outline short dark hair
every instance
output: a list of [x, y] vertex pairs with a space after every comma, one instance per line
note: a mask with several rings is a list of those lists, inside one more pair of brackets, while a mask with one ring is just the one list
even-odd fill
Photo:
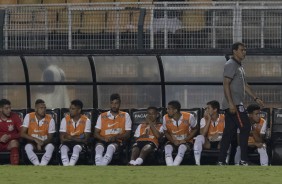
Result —
[[214, 100], [207, 102], [207, 105], [210, 105], [213, 109], [217, 109], [217, 113], [221, 112], [220, 111], [220, 105], [218, 101]]
[[110, 96], [110, 101], [117, 100], [121, 101], [120, 95], [117, 93], [115, 93]]
[[247, 107], [247, 111], [249, 115], [250, 114], [254, 112], [256, 110], [260, 110], [261, 109], [259, 105], [255, 104], [251, 104]]
[[73, 106], [78, 107], [81, 109], [83, 108], [83, 102], [81, 100], [77, 99], [76, 99], [72, 101], [71, 100], [71, 105], [75, 105]]
[[151, 106], [147, 108], [147, 111], [153, 109], [151, 110], [156, 110], [154, 111], [158, 112], [158, 108], [154, 106]]
[[239, 46], [241, 46], [245, 47], [245, 44], [241, 42], [235, 42], [232, 46], [232, 52], [233, 54], [233, 50], [238, 50]]
[[11, 105], [11, 102], [7, 99], [1, 99], [0, 102], [0, 107], [3, 107], [5, 105]]
[[35, 102], [35, 105], [43, 103], [45, 103], [45, 101], [41, 99], [37, 99]]
[[180, 102], [175, 100], [171, 101], [167, 104], [171, 106], [179, 112], [180, 112], [181, 106]]

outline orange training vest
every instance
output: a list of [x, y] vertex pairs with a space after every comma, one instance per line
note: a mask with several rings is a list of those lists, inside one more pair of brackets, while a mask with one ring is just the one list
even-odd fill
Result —
[[[102, 113], [101, 116], [101, 130], [100, 134], [102, 137], [106, 137], [108, 138], [114, 136], [118, 134], [125, 134], [126, 113], [127, 112], [120, 111], [119, 110], [119, 114], [113, 119], [109, 119], [107, 113], [107, 112]], [[120, 140], [119, 140], [120, 142], [122, 141]]]
[[[165, 118], [165, 119], [167, 130], [168, 133], [172, 136], [178, 140], [183, 140], [189, 135], [191, 130], [190, 129], [190, 116], [191, 114], [187, 112], [181, 112], [182, 116], [182, 121], [180, 125], [176, 126], [173, 123], [173, 119], [168, 116], [166, 113]], [[191, 142], [194, 140], [192, 139], [188, 141]]]
[[74, 136], [79, 136], [83, 134], [84, 134], [85, 126], [86, 126], [87, 116], [83, 115], [82, 114], [79, 120], [79, 124], [75, 127], [74, 127], [72, 122], [71, 119], [70, 115], [68, 115], [65, 117], [66, 123], [66, 131], [69, 135]]
[[33, 113], [29, 113], [29, 120], [28, 135], [32, 136], [33, 137], [37, 138], [41, 140], [45, 140], [47, 139], [49, 126], [51, 120], [51, 116], [47, 114], [45, 115], [43, 124], [40, 127], [38, 122], [36, 120], [35, 112], [31, 112]]
[[[149, 127], [149, 137], [147, 138], [137, 138], [137, 141], [148, 141], [153, 142], [156, 146], [157, 148], [159, 144], [159, 143], [157, 138], [154, 135], [151, 129]], [[146, 134], [146, 130], [147, 126], [146, 124], [141, 124], [140, 130], [139, 134], [140, 132], [140, 136], [144, 134]], [[163, 124], [156, 124], [156, 126], [155, 126], [158, 131], [159, 131], [162, 125]]]

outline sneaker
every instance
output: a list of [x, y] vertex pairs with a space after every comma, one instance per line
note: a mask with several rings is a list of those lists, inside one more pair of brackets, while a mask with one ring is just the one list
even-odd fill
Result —
[[244, 166], [248, 166], [249, 165], [248, 162], [241, 160], [239, 163], [239, 165]]
[[223, 166], [228, 165], [224, 162], [222, 162], [218, 161], [216, 165], [221, 166]]

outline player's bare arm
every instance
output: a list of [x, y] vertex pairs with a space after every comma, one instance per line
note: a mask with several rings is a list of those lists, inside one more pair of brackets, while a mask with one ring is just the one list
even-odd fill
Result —
[[230, 113], [234, 113], [232, 114], [236, 113], [237, 110], [232, 98], [230, 87], [230, 86], [232, 79], [228, 78], [229, 77], [224, 77], [223, 83], [224, 93], [225, 96], [227, 100], [229, 105], [229, 109]]
[[34, 137], [31, 136], [27, 134], [28, 128], [24, 127], [21, 127], [20, 136], [23, 138], [28, 140], [32, 142], [33, 141], [38, 145], [42, 146], [43, 145], [43, 141]]
[[262, 108], [264, 106], [264, 102], [259, 98], [257, 97], [251, 88], [250, 85], [246, 84], [245, 87], [245, 89], [248, 95], [252, 97], [256, 103], [258, 103]]
[[54, 134], [55, 133], [48, 133], [47, 139], [43, 141], [43, 145], [46, 145], [52, 142]]
[[94, 134], [94, 138], [95, 138], [101, 141], [107, 142], [110, 141], [106, 138], [101, 136], [100, 134], [101, 130], [97, 128], [95, 128]]
[[164, 133], [167, 139], [172, 143], [177, 146], [180, 144], [179, 141], [174, 138], [165, 130]]
[[127, 140], [130, 136], [131, 131], [130, 130], [126, 130], [124, 134], [118, 134], [116, 137], [116, 139], [123, 140], [121, 141]]
[[191, 130], [190, 134], [186, 137], [185, 141], [187, 142], [194, 138], [196, 136], [198, 128], [198, 125], [194, 126], [196, 127], [191, 128]]
[[6, 134], [5, 134], [1, 136], [0, 141], [0, 142], [7, 143], [11, 137], [10, 135]]
[[200, 129], [200, 134], [204, 136], [205, 137], [207, 137], [208, 131], [211, 121], [211, 116], [207, 111], [206, 109], [204, 113], [204, 118], [206, 123], [204, 127]]

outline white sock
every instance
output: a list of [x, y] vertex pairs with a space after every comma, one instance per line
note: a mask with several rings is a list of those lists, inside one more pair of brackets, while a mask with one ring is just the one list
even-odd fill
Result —
[[79, 156], [79, 155], [82, 150], [82, 149], [81, 145], [75, 145], [73, 148], [73, 152], [71, 158], [70, 159], [69, 166], [73, 166], [77, 163]]
[[261, 166], [268, 166], [269, 163], [268, 162], [269, 159], [266, 151], [266, 148], [259, 148], [257, 149], [260, 156], [260, 162]]
[[62, 145], [60, 149], [61, 154], [61, 158], [63, 165], [64, 166], [68, 166], [69, 164], [69, 160], [68, 153], [69, 149], [66, 145]]
[[54, 146], [54, 145], [50, 143], [46, 145], [45, 148], [45, 153], [42, 158], [41, 161], [40, 165], [42, 166], [46, 166], [49, 162], [52, 157], [53, 152], [55, 147]]
[[135, 160], [130, 160], [129, 164], [134, 165], [136, 165]]
[[203, 135], [198, 135], [195, 140], [194, 146], [193, 150], [194, 148], [194, 153], [195, 163], [196, 165], [200, 165], [200, 163], [202, 148], [204, 146], [201, 146], [205, 143], [205, 139]]
[[234, 159], [234, 163], [235, 165], [239, 165], [239, 163], [241, 159], [241, 151], [240, 146], [237, 146], [236, 151], [236, 153]]
[[32, 164], [37, 166], [38, 164], [39, 166], [39, 160], [37, 156], [34, 152], [33, 149], [34, 149], [32, 144], [26, 144], [25, 146], [25, 150], [29, 160], [30, 160]]
[[111, 145], [108, 145], [106, 153], [104, 156], [102, 160], [102, 164], [100, 164], [104, 166], [107, 165], [111, 162], [112, 158], [113, 155], [116, 150], [115, 146], [113, 144], [109, 144]]
[[95, 164], [99, 166], [100, 165], [102, 164], [102, 160], [103, 156], [104, 148], [102, 145], [97, 145], [95, 149]]
[[182, 144], [181, 144], [178, 149], [178, 153], [173, 163], [174, 167], [175, 166], [181, 165], [180, 164], [182, 161], [184, 157], [184, 155], [187, 149], [187, 146]]
[[169, 144], [165, 146], [165, 157], [166, 165], [168, 166], [172, 166], [173, 165], [173, 161], [172, 154], [173, 149], [172, 145], [169, 145]]
[[229, 164], [230, 156], [231, 149], [231, 145], [230, 145], [228, 150], [227, 150], [226, 163]]
[[138, 157], [135, 162], [137, 166], [138, 165], [142, 165], [143, 161], [143, 159], [139, 157]]

